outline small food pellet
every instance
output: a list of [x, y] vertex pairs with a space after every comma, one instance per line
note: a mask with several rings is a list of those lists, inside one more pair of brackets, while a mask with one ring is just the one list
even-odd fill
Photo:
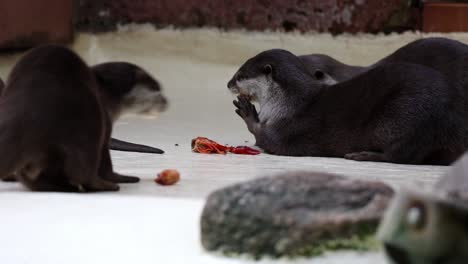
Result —
[[167, 169], [158, 174], [156, 180], [155, 178], [155, 182], [161, 185], [173, 185], [177, 183], [180, 179], [180, 174], [177, 170], [171, 169]]

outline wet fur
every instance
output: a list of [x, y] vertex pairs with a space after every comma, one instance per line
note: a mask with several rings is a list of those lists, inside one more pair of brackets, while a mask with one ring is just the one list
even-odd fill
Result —
[[138, 178], [119, 175], [113, 171], [108, 145], [112, 127], [112, 121], [104, 105], [95, 76], [88, 67], [75, 53], [64, 47], [53, 45], [47, 45], [33, 49], [25, 54], [15, 66], [9, 76], [0, 101], [0, 156], [0, 179], [11, 178], [12, 175], [30, 189], [37, 191], [64, 191], [68, 192], [95, 191], [115, 191], [119, 189], [117, 182], [137, 182]]
[[[235, 103], [239, 115], [244, 119], [250, 132], [254, 134], [257, 145], [267, 152], [279, 155], [344, 157], [350, 159], [364, 161], [378, 161], [413, 164], [451, 164], [463, 151], [464, 130], [463, 123], [463, 101], [459, 90], [449, 88], [450, 83], [442, 73], [420, 65], [404, 63], [389, 63], [375, 67], [367, 72], [347, 81], [333, 85], [324, 84], [308, 71], [301, 59], [289, 52], [282, 50], [269, 50], [249, 59], [229, 82], [228, 86], [233, 92], [242, 94], [239, 84], [251, 79], [257, 79], [262, 75], [269, 75], [279, 89], [269, 88], [268, 92], [274, 94], [276, 111], [282, 113], [272, 115], [264, 107], [269, 101], [259, 101], [260, 109], [259, 113], [246, 97], [241, 95]], [[272, 73], [265, 74], [263, 70], [264, 65], [272, 65]]]

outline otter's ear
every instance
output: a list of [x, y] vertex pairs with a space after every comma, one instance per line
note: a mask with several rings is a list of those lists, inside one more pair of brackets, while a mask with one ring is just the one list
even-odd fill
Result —
[[267, 65], [264, 65], [263, 69], [263, 73], [266, 75], [268, 75], [272, 73], [273, 69], [271, 65], [269, 64], [265, 64]]
[[323, 71], [319, 69], [318, 69], [314, 72], [313, 76], [315, 79], [325, 84], [329, 85], [333, 85], [339, 82], [337, 82], [337, 81], [328, 74]]

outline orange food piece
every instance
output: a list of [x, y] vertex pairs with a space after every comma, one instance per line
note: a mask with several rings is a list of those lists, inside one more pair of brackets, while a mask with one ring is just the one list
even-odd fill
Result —
[[253, 155], [257, 155], [261, 153], [261, 152], [255, 149], [246, 146], [242, 146], [234, 147], [222, 145], [214, 141], [204, 137], [198, 137], [194, 139], [193, 138], [191, 143], [192, 151], [204, 154], [213, 154], [211, 153], [219, 154], [225, 154], [229, 152], [236, 154]]
[[156, 180], [155, 178], [155, 182], [161, 185], [173, 185], [179, 181], [180, 179], [180, 174], [177, 170], [171, 169], [167, 169], [158, 174]]
[[198, 137], [194, 139], [193, 139], [191, 144], [192, 148], [192, 151], [195, 152], [206, 154], [214, 153], [221, 154], [225, 154], [228, 152], [229, 148], [205, 137]]

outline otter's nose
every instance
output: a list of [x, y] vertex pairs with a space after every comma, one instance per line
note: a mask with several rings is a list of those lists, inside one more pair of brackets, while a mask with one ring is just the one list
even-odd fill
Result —
[[236, 85], [236, 81], [234, 77], [227, 83], [227, 87], [230, 89], [232, 88]]
[[408, 254], [406, 251], [402, 249], [389, 244], [388, 243], [384, 243], [384, 249], [388, 257], [396, 263], [401, 264], [410, 264], [412, 263]]

